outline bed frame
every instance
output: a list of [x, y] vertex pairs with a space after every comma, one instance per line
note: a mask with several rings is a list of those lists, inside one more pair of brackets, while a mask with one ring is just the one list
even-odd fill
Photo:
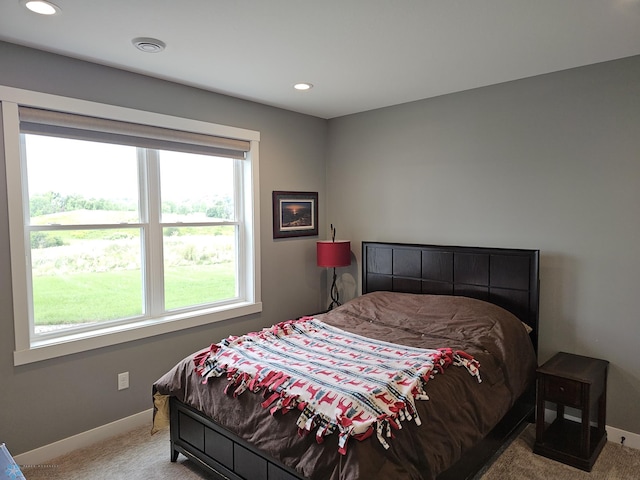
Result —
[[[539, 251], [535, 250], [427, 245], [372, 242], [362, 242], [362, 292], [387, 291], [427, 294], [459, 295], [481, 299], [498, 305], [510, 311], [532, 328], [530, 336], [537, 353], [539, 292]], [[294, 471], [259, 451], [242, 439], [222, 428], [200, 412], [170, 397], [170, 425], [171, 461], [176, 462], [179, 452], [202, 465], [221, 479], [242, 480], [302, 480]], [[438, 480], [471, 480], [523, 423], [533, 421], [535, 401], [535, 384], [531, 386], [499, 423], [480, 443], [463, 453], [462, 460], [437, 476]]]

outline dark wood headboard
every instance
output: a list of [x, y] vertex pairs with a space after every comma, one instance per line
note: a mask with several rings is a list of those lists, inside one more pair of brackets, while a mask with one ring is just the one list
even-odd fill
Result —
[[362, 293], [385, 291], [425, 294], [459, 295], [480, 299], [503, 307], [532, 328], [531, 336], [534, 347], [537, 353], [539, 306], [539, 250], [406, 244], [373, 242], [362, 242]]

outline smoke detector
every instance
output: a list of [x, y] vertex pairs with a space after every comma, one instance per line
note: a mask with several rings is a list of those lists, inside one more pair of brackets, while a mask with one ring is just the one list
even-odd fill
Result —
[[157, 53], [161, 52], [165, 49], [166, 45], [165, 43], [157, 39], [144, 37], [140, 37], [132, 40], [133, 45], [138, 49], [143, 52], [148, 53]]

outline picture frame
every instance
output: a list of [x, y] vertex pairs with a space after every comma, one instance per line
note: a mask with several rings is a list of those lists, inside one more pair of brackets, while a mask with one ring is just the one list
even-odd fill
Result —
[[273, 238], [283, 238], [307, 236], [318, 236], [318, 192], [273, 191], [272, 197], [273, 203]]

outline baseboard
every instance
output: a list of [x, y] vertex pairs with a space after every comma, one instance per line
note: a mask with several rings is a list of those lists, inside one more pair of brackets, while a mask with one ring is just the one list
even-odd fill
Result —
[[[607, 440], [616, 443], [620, 443], [628, 447], [636, 449], [640, 449], [640, 434], [633, 433], [629, 432], [610, 426], [606, 426], [607, 434]], [[622, 440], [624, 437], [624, 441]]]
[[[640, 434], [625, 431], [612, 426], [606, 425], [607, 439], [610, 442], [618, 443], [631, 448], [640, 449]], [[555, 410], [546, 408], [545, 411], [545, 421], [550, 422], [554, 420], [556, 416]], [[565, 415], [565, 418], [577, 422], [582, 421], [578, 418], [571, 415]]]
[[87, 431], [61, 440], [45, 446], [15, 456], [14, 458], [17, 464], [22, 465], [40, 465], [45, 463], [50, 460], [75, 450], [129, 431], [142, 426], [148, 424], [151, 431], [153, 409], [150, 409]]

